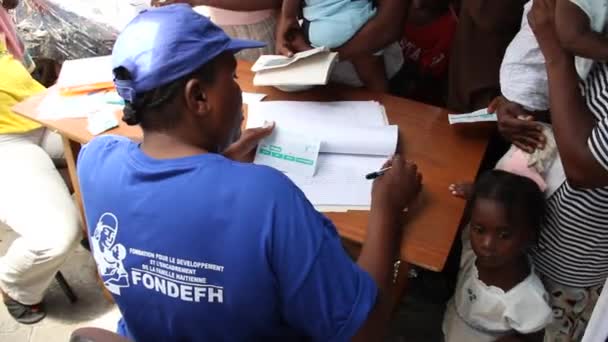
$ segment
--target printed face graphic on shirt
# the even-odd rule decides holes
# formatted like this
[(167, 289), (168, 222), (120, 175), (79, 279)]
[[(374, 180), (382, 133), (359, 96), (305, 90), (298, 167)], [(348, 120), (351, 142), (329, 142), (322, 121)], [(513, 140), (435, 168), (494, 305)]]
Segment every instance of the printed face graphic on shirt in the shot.
[[(104, 282), (105, 287), (114, 295), (121, 295), (121, 288), (134, 288), (143, 289), (184, 302), (197, 303), (222, 304), (224, 300), (224, 287), (219, 283), (211, 283), (207, 277), (223, 273), (224, 266), (197, 260), (184, 259), (173, 256), (136, 248), (118, 243), (119, 221), (115, 214), (105, 213), (99, 218), (91, 238), (93, 255), (97, 265), (98, 271)], [(130, 262), (128, 271), (125, 266), (125, 261), (128, 256)]]
[(128, 274), (125, 269), (123, 262), (127, 254), (126, 248), (121, 244), (115, 244), (118, 231), (118, 220), (114, 214), (110, 213), (104, 213), (99, 219), (91, 240), (94, 258), (98, 266), (98, 271), (103, 280), (106, 287), (110, 292), (116, 295), (121, 295), (120, 289), (129, 286)]

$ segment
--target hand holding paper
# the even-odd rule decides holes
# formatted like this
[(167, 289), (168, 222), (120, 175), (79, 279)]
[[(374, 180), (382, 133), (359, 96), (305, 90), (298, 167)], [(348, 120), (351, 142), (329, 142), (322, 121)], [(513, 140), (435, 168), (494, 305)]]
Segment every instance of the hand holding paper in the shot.
[(496, 113), (489, 113), (487, 108), (484, 108), (471, 113), (461, 114), (449, 114), (448, 118), (451, 125), (463, 123), (488, 122), (493, 122), (497, 121), (497, 117)]
[(269, 166), (286, 173), (311, 177), (315, 175), (321, 142), (316, 139), (298, 135), (280, 128), (275, 128), (272, 134), (260, 141), (254, 161), (254, 163)]
[(257, 127), (248, 129), (243, 132), (238, 140), (229, 146), (223, 153), (224, 156), (235, 161), (246, 162), (250, 162), (254, 159), (253, 152), (260, 141), (272, 133), (275, 126), (274, 122), (265, 122), (264, 124)]

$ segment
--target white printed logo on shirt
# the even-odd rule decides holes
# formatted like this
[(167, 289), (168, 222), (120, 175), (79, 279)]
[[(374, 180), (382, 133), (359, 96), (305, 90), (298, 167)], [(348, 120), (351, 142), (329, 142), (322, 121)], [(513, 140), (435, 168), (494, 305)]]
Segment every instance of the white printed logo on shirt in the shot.
[(118, 220), (114, 214), (110, 213), (104, 213), (99, 219), (91, 240), (92, 242), (93, 255), (98, 267), (98, 271), (101, 276), (108, 291), (116, 295), (121, 295), (121, 288), (129, 287), (129, 278), (124, 266), (123, 261), (125, 259), (127, 252), (126, 248), (121, 244), (116, 244), (116, 238), (118, 231)]
[[(108, 291), (115, 295), (121, 295), (121, 289), (129, 287), (141, 287), (172, 298), (187, 302), (224, 303), (224, 287), (209, 282), (207, 275), (211, 273), (224, 273), (224, 266), (205, 262), (178, 258), (171, 256), (135, 248), (127, 248), (122, 244), (116, 242), (118, 233), (118, 219), (113, 213), (104, 213), (99, 219), (91, 239), (93, 255), (100, 274)], [(143, 258), (142, 263), (135, 266), (130, 258), (129, 271), (125, 269), (124, 262), (127, 256)]]

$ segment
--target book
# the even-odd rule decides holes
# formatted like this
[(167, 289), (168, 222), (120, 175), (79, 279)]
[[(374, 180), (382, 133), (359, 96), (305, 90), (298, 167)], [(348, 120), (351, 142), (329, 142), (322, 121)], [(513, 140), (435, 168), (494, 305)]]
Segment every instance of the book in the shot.
[(291, 57), (271, 55), (266, 55), (262, 56), (257, 60), (252, 69), (256, 74), (254, 78), (254, 85), (259, 86), (271, 86), (287, 88), (292, 87), (323, 85), (327, 84), (333, 68), (337, 61), (338, 54), (326, 48), (318, 48), (307, 51), (298, 53)]
[(350, 209), (367, 210), (371, 204), (371, 192), (372, 182), (364, 177), (369, 173), (381, 169), (389, 156), (395, 154), (399, 133), (398, 126), (388, 125), (383, 107), (379, 103), (372, 101), (321, 102), (276, 101), (249, 104), (247, 128), (260, 127), (266, 122), (274, 121), (278, 132), (287, 132), (291, 136), (305, 137), (302, 141), (309, 139), (313, 141), (320, 141), (319, 153), (313, 175), (290, 171), (284, 168), (280, 168), (305, 194), (312, 204), (327, 211), (341, 211)]
[(83, 59), (69, 60), (64, 62), (56, 84), (61, 96), (68, 96), (82, 94), (94, 91), (114, 89), (112, 66), (111, 56), (103, 56)]

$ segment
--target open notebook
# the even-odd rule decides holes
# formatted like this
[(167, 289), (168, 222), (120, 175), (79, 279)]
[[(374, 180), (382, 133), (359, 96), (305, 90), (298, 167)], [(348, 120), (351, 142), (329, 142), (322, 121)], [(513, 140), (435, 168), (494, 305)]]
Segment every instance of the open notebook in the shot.
[(291, 174), (286, 174), (306, 195), (315, 206), (326, 211), (343, 211), (347, 209), (368, 209), (371, 203), (371, 181), (365, 179), (365, 175), (381, 168), (388, 156), (395, 152), (398, 138), (398, 126), (388, 126), (384, 109), (379, 103), (371, 101), (357, 102), (331, 102), (327, 103), (309, 102), (262, 102), (249, 106), (247, 128), (262, 126), (265, 121), (274, 121), (279, 128), (302, 135), (314, 137), (321, 141), (320, 153), (317, 163), (317, 170), (314, 176), (310, 177)]
[(318, 48), (311, 50), (299, 53), (291, 57), (268, 55), (261, 56), (252, 67), (252, 71), (256, 73), (254, 80), (254, 85), (259, 86), (306, 86), (323, 85), (327, 84), (331, 71), (337, 60), (337, 53), (332, 52), (325, 48)]

